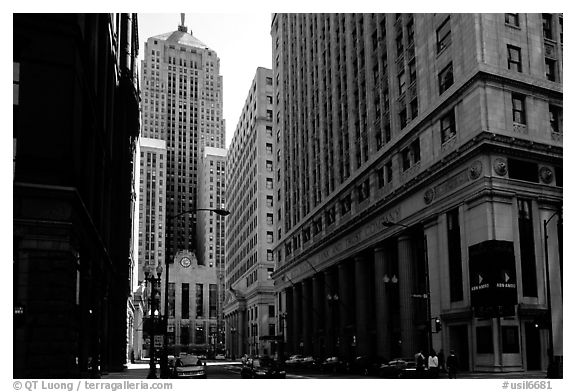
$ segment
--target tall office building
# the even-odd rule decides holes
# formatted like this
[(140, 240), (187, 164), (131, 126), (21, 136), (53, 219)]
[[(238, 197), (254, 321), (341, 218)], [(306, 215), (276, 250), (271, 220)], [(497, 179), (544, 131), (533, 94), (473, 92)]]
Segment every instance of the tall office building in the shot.
[[(210, 297), (198, 291), (198, 314), (188, 308), (190, 301), (179, 296), (193, 294), (190, 284), (198, 290), (208, 290), (209, 284), (215, 284), (212, 270), (197, 273), (194, 277), (189, 276), (196, 267), (203, 270), (202, 261), (189, 267), (180, 265), (183, 252), (195, 253), (200, 246), (196, 237), (198, 178), (199, 165), (205, 147), (223, 148), (225, 141), (225, 125), (222, 116), (222, 77), (219, 73), (220, 61), (215, 52), (187, 31), (183, 14), (179, 30), (148, 38), (142, 63), (142, 136), (165, 142), (165, 156), (157, 156), (157, 163), (158, 172), (162, 172), (163, 180), (157, 175), (157, 182), (141, 184), (140, 199), (151, 192), (147, 187), (156, 185), (158, 191), (165, 188), (165, 193), (155, 200), (157, 204), (148, 206), (156, 222), (151, 238), (145, 238), (145, 231), (139, 230), (142, 252), (139, 256), (140, 270), (146, 266), (169, 263), (164, 269), (161, 287), (161, 314), (168, 314), (168, 345), (178, 350), (179, 345), (204, 347), (208, 340), (200, 337), (208, 327), (204, 324), (180, 326), (182, 317), (192, 314), (203, 319), (206, 312), (202, 302)], [(141, 201), (140, 226), (147, 227), (148, 213)], [(141, 172), (149, 162), (144, 158), (141, 162)], [(147, 252), (158, 259), (147, 258)], [(202, 276), (211, 282), (202, 282)], [(178, 263), (172, 264), (177, 255)], [(169, 285), (165, 284), (167, 278)]]
[(563, 19), (559, 14), (275, 14), (272, 23), (274, 98), (274, 133), (280, 135), (274, 154), (278, 158), (279, 179), (275, 182), (276, 268), (273, 277), (279, 292), (279, 310), (286, 323), (278, 332), (286, 335), (287, 351), (320, 356), (335, 355), (349, 359), (361, 355), (412, 357), (417, 350), (456, 350), (462, 369), (498, 372), (547, 368), (549, 347), (559, 361), (562, 355), (562, 88)]
[[(225, 217), (217, 214), (212, 211), (199, 211), (197, 230), (200, 245), (198, 249), (197, 256), (200, 263), (213, 269), (217, 282), (216, 301), (216, 325), (210, 325), (209, 336), (209, 341), (211, 345), (211, 351), (224, 352), (224, 329), (222, 308), (224, 297), (225, 245)], [(226, 182), (225, 171), (227, 150), (218, 148), (206, 147), (201, 161), (199, 173), (198, 208), (203, 209), (225, 208), (225, 198)]]
[(14, 107), (13, 128), (14, 151), (13, 214), (13, 296), (14, 313), (13, 346), (13, 377), (18, 379), (98, 377), (100, 372), (121, 371), (127, 362), (127, 319), (132, 316), (127, 308), (130, 269), (134, 264), (131, 251), (134, 153), (139, 132), (138, 87), (138, 31), (136, 14), (13, 14)]
[(226, 267), (225, 278), (226, 294), (224, 308), (224, 314), (226, 329), (226, 350), (229, 355), (236, 357), (246, 354), (256, 354), (271, 355), (274, 350), (273, 343), (264, 337), (275, 335), (276, 319), (274, 288), (271, 276), (274, 266), (273, 258), (274, 234), (274, 178), (277, 172), (278, 163), (274, 155), (275, 139), (272, 132), (273, 111), (272, 70), (258, 67), (250, 89), (228, 152), (226, 167), (227, 200), (230, 206), (240, 206), (231, 210), (231, 214), (226, 220)]
[(222, 116), (222, 78), (219, 74), (220, 61), (215, 52), (191, 34), (186, 27), (182, 18), (181, 24), (176, 31), (148, 38), (145, 47), (144, 59), (142, 63), (142, 133), (144, 137), (165, 140), (167, 151), (165, 214), (166, 226), (164, 231), (165, 239), (166, 259), (172, 260), (177, 251), (185, 249), (196, 250), (196, 213), (192, 212), (174, 219), (167, 218), (197, 208), (197, 178), (198, 166), (205, 146), (223, 148), (225, 143), (225, 125)]

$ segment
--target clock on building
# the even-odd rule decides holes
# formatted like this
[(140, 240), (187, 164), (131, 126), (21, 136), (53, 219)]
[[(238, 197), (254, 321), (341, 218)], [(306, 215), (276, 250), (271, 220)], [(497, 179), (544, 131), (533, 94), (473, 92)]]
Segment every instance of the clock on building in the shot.
[(182, 266), (186, 268), (190, 266), (191, 265), (191, 261), (190, 258), (186, 257), (182, 257), (184, 258), (181, 258), (180, 263)]

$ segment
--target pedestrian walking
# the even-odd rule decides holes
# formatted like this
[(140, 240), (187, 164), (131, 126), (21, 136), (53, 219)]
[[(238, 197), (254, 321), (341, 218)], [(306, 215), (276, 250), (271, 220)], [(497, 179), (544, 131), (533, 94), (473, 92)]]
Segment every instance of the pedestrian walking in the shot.
[(425, 364), (425, 358), (423, 354), (422, 355), (422, 350), (420, 350), (415, 354), (416, 370), (416, 377), (419, 378), (423, 378), (424, 374)]
[(440, 371), (444, 372), (446, 371), (445, 364), (445, 357), (443, 349), (441, 349), (438, 353), (439, 367)]
[(431, 353), (428, 358), (428, 366), (429, 378), (438, 378), (439, 368), (439, 359), (434, 350), (432, 350)]
[(456, 378), (456, 376), (458, 368), (458, 360), (455, 354), (454, 350), (450, 350), (450, 354), (447, 359), (446, 362), (449, 378)]

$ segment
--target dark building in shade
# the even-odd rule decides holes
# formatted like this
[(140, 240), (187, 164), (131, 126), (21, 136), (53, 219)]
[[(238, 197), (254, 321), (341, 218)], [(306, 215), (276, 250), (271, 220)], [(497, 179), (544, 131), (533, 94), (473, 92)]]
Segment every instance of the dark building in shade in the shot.
[(135, 144), (139, 134), (139, 95), (136, 61), (138, 48), (137, 19), (135, 14), (14, 14), (14, 23), (14, 148), (13, 217), (14, 345), (13, 362), (15, 378), (74, 378), (96, 376), (98, 372), (120, 370), (125, 366), (127, 354), (127, 301), (130, 295), (131, 239), (131, 214), (133, 203), (133, 160)]
[(336, 355), (348, 360), (361, 355), (378, 355), (385, 358), (412, 357), (418, 349), (456, 350), (462, 369), (500, 372), (546, 368), (550, 346), (558, 361), (562, 356), (562, 87), (563, 17), (557, 14), (275, 14), (272, 23), (274, 99), (274, 133), (278, 138), (274, 152), (279, 169), (275, 190), (275, 285), (278, 291), (279, 335), (285, 335), (288, 352), (316, 356)]

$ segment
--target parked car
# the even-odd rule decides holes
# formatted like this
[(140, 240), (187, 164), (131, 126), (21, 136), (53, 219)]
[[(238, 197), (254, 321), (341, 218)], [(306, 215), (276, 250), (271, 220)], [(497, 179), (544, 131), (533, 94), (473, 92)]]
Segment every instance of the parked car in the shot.
[(307, 356), (307, 357), (302, 358), (298, 365), (299, 365), (300, 368), (305, 369), (314, 369), (318, 368), (321, 362), (320, 360), (311, 356)]
[(364, 356), (358, 356), (353, 361), (350, 366), (350, 371), (354, 373), (359, 374), (366, 376), (379, 376), (380, 367), (384, 364), (389, 362), (380, 357)]
[(347, 372), (349, 368), (349, 364), (335, 356), (326, 358), (321, 364), (320, 367), (323, 373), (327, 373), (332, 372), (330, 373), (341, 372)]
[(412, 369), (416, 370), (416, 364), (414, 360), (403, 358), (398, 358), (381, 365), (379, 371), (379, 376), (385, 378), (400, 378), (405, 369)]
[(261, 357), (259, 358), (251, 358), (247, 359), (242, 368), (240, 373), (242, 378), (286, 378), (286, 373), (279, 362), (272, 359), (268, 357)]
[(298, 355), (293, 355), (289, 357), (290, 358), (285, 361), (285, 366), (290, 368), (294, 368), (297, 367), (304, 358), (302, 355), (300, 355), (296, 354)]
[(218, 360), (223, 360), (225, 359), (225, 355), (223, 354), (216, 354), (215, 359)]
[[(206, 378), (206, 365), (198, 356), (192, 355), (187, 355), (173, 358), (173, 365), (170, 367), (172, 376), (174, 378)], [(169, 365), (170, 363), (170, 357), (169, 360)]]

